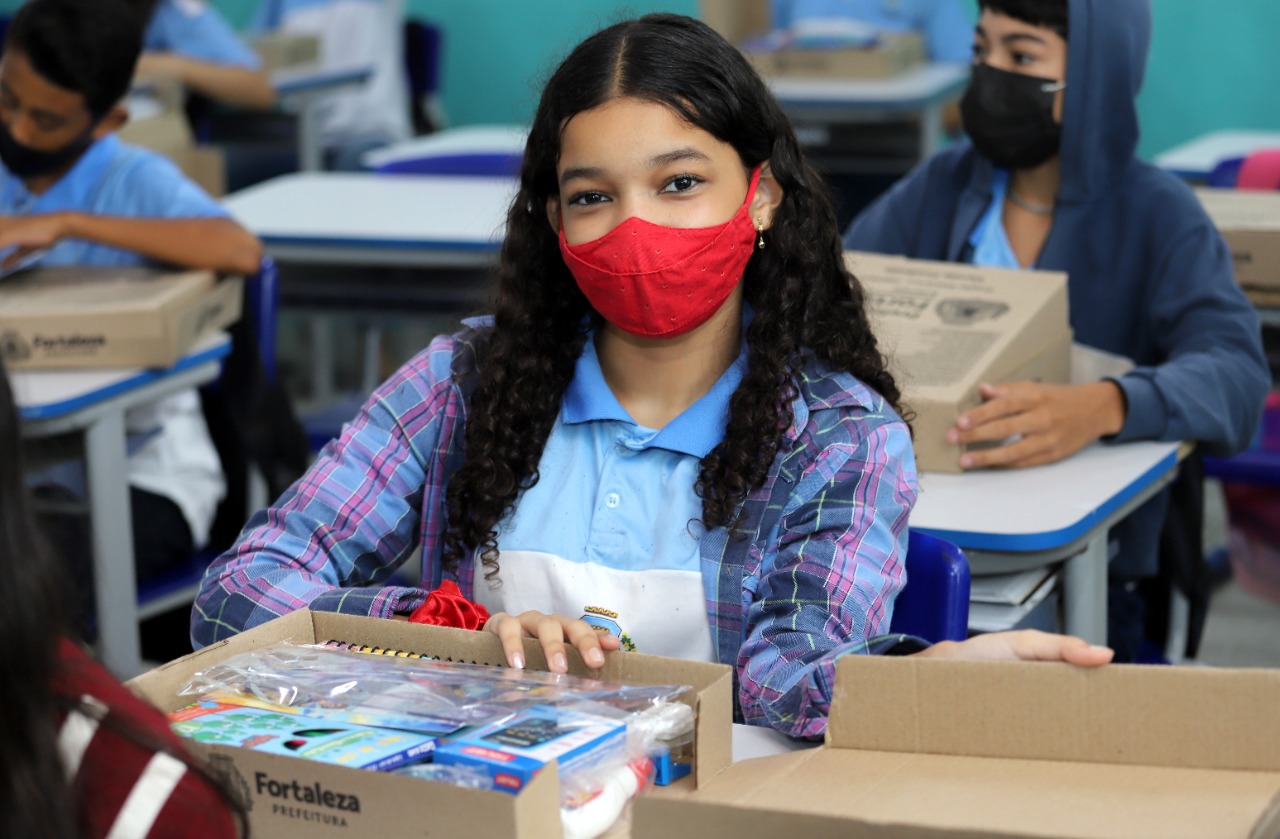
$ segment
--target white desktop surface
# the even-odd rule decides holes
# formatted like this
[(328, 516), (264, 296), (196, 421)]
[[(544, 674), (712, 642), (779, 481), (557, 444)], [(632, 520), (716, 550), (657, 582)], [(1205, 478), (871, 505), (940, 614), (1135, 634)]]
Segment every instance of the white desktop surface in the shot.
[(230, 350), (229, 340), (225, 333), (217, 333), (199, 342), (170, 369), (113, 368), (87, 369), (13, 370), (8, 373), (20, 415), (24, 421), (49, 420), (93, 405), (113, 396), (129, 392), (145, 385), (226, 356)]
[(1157, 166), (1182, 177), (1201, 180), (1207, 178), (1218, 163), (1228, 159), (1243, 157), (1257, 150), (1269, 148), (1280, 148), (1280, 131), (1235, 130), (1212, 132), (1156, 155), (1154, 161)]
[(1176, 466), (1179, 443), (1136, 442), (1117, 445), (1094, 443), (1067, 459), (1043, 466), (1012, 470), (980, 470), (964, 474), (920, 473), (920, 493), (909, 524), (965, 548), (1006, 551), (1037, 551), (1070, 543), (1101, 523), (1107, 516), (1153, 480)]
[(351, 85), (362, 84), (372, 76), (374, 68), (370, 65), (355, 65), (340, 67), (328, 67), (321, 65), (301, 65), (301, 66), (282, 68), (271, 73), (270, 80), (271, 86), (278, 96), (286, 99), (302, 93), (333, 90)]
[(284, 245), (322, 247), (329, 251), (344, 248), (361, 248), (469, 251), (484, 254), (497, 252), (503, 235), (507, 211), (517, 189), (517, 181), (511, 178), (306, 172), (282, 176), (228, 195), (222, 203), (237, 220), (262, 239), (269, 252)]

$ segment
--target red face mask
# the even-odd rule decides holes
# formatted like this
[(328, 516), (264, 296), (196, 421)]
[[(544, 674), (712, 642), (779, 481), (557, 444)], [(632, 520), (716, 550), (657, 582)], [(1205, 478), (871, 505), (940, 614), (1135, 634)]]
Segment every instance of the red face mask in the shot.
[(672, 228), (654, 224), (632, 216), (598, 239), (574, 246), (566, 242), (562, 223), (559, 238), (561, 254), (583, 294), (606, 321), (635, 336), (649, 338), (673, 337), (689, 331), (704, 323), (717, 311), (737, 285), (751, 255), (755, 231), (748, 211), (759, 181), (759, 168), (753, 171), (745, 202), (736, 214), (724, 224), (701, 228)]

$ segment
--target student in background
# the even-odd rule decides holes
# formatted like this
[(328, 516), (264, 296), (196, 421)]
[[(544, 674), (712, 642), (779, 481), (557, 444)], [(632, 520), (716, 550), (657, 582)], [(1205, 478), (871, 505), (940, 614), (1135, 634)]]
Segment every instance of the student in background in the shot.
[(923, 38), (929, 62), (966, 63), (971, 59), (971, 25), (960, 0), (772, 0), (772, 23), (775, 30), (788, 29), (802, 21), (839, 20), (855, 21), (874, 29), (892, 32), (919, 32)]
[[(984, 404), (959, 416), (947, 439), (955, 444), (1014, 441), (957, 455), (962, 468), (1021, 467), (1062, 460), (1095, 440), (1193, 440), (1215, 453), (1232, 453), (1250, 443), (1270, 383), (1256, 315), (1234, 281), (1230, 252), (1191, 192), (1180, 181), (1135, 157), (1139, 131), (1135, 100), (1142, 80), (1151, 28), (1149, 0), (979, 0), (981, 14), (975, 35), (973, 76), (961, 106), (970, 140), (928, 160), (856, 219), (844, 237), (847, 248), (1002, 267), (1067, 271), (1072, 329), (1078, 342), (1133, 359), (1137, 368), (1118, 378), (1072, 386), (1026, 382), (988, 383), (982, 389)], [(1142, 642), (1142, 605), (1135, 583), (1156, 573), (1158, 539), (1169, 497), (1162, 492), (1113, 529), (1109, 639), (1120, 660), (1132, 660)]]
[(320, 106), (319, 122), (329, 168), (340, 170), (360, 170), (363, 152), (411, 137), (408, 83), (404, 63), (404, 0), (261, 0), (251, 28), (257, 32), (274, 31), (319, 37), (323, 65), (333, 68), (360, 66), (372, 67), (372, 78), (358, 86), (326, 94)]
[(261, 59), (234, 31), (224, 17), (204, 0), (129, 0), (146, 26), (142, 54), (138, 62), (136, 74), (142, 80), (154, 79), (178, 81), (189, 90), (215, 101), (256, 109), (267, 109), (275, 103), (275, 95)]
[(5, 685), (4, 720), (0, 736), (0, 836), (51, 839), (96, 839), (108, 836), (195, 836), (221, 839), (238, 835), (237, 821), (243, 822), (225, 792), (188, 756), (161, 713), (142, 702), (67, 637), (66, 587), (57, 564), (46, 560), (43, 544), (34, 531), (22, 468), (19, 421), (8, 379), (0, 366), (0, 560), (0, 684)]
[[(554, 671), (564, 672), (567, 642), (594, 668), (623, 644), (645, 652), (734, 665), (741, 718), (800, 737), (824, 731), (837, 658), (843, 654), (920, 650), (913, 640), (885, 634), (903, 572), (907, 517), (917, 494), (910, 431), (895, 411), (899, 393), (868, 326), (861, 288), (845, 269), (834, 215), (785, 115), (740, 52), (704, 24), (676, 15), (652, 15), (606, 28), (579, 45), (549, 80), (535, 116), (503, 247), (492, 320), (437, 340), (386, 382), (298, 483), (250, 521), (236, 546), (210, 567), (192, 615), (193, 642), (203, 646), (297, 608), (410, 618), (428, 596), (426, 589), (385, 584), (392, 571), (413, 556), (431, 589), (447, 578), (493, 614), (484, 627), (502, 638), (511, 665), (523, 666), (521, 636), (539, 637)], [(924, 651), (936, 656), (1033, 657), (1102, 664), (1111, 653), (1078, 640), (1035, 633), (992, 636)], [(581, 619), (594, 610), (610, 614), (618, 632), (599, 633)]]
[[(259, 270), (261, 244), (170, 162), (157, 154), (123, 144), (111, 133), (128, 119), (119, 102), (128, 89), (142, 36), (123, 0), (29, 0), (13, 16), (0, 65), (0, 256), (6, 265), (34, 256), (41, 266), (123, 266), (157, 264), (248, 274)], [(162, 570), (204, 545), (224, 484), (221, 466), (203, 417), (197, 392), (193, 388), (130, 412), (126, 419), (130, 431), (157, 432), (128, 459), (139, 574), (145, 576)]]

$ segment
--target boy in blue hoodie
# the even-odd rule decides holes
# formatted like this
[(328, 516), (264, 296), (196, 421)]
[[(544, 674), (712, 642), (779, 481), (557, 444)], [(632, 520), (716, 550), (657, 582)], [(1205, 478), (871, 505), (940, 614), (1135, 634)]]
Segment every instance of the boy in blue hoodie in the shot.
[[(1078, 342), (1134, 359), (1135, 369), (1116, 379), (1070, 386), (1022, 382), (983, 385), (984, 404), (959, 416), (947, 439), (954, 444), (999, 441), (1016, 436), (1016, 442), (958, 455), (962, 468), (1030, 466), (1060, 460), (1096, 440), (1194, 440), (1216, 454), (1244, 449), (1253, 435), (1269, 383), (1256, 314), (1236, 285), (1228, 249), (1191, 192), (1178, 180), (1135, 157), (1139, 129), (1135, 101), (1143, 77), (1151, 27), (1149, 0), (979, 0), (981, 14), (975, 33), (973, 76), (960, 108), (970, 143), (961, 143), (925, 162), (851, 223), (844, 242), (851, 249), (1003, 267), (1037, 268), (1067, 272), (1072, 327)], [(1161, 493), (1112, 530), (1109, 640), (1120, 660), (1132, 659), (1141, 643), (1141, 613), (1134, 582), (1156, 574), (1159, 535), (1169, 497)]]

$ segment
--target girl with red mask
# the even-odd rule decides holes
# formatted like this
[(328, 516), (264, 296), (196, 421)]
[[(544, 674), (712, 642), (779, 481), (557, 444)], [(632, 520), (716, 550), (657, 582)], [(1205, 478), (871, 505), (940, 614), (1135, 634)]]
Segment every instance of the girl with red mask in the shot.
[[(886, 632), (903, 573), (907, 518), (917, 491), (909, 428), (898, 413), (899, 393), (867, 323), (862, 290), (844, 267), (839, 232), (820, 179), (804, 160), (790, 124), (758, 76), (737, 50), (704, 24), (678, 15), (652, 15), (605, 29), (580, 44), (549, 79), (531, 127), (517, 195), (510, 209), (491, 318), (438, 340), (384, 384), (304, 479), (247, 527), (237, 545), (211, 567), (193, 613), (193, 641), (200, 646), (298, 607), (380, 616), (465, 615), (467, 626), (499, 634), (513, 667), (522, 667), (522, 637), (539, 638), (553, 670), (564, 672), (568, 644), (592, 667), (620, 648), (734, 665), (739, 718), (801, 737), (824, 731), (837, 658), (847, 653), (920, 652), (923, 643)], [(1014, 634), (928, 648), (922, 654), (1107, 661), (1110, 652), (1059, 636)], [(411, 558), (421, 563), (423, 588), (384, 584), (390, 571)], [(452, 596), (476, 602), (484, 609), (456, 609)]]

